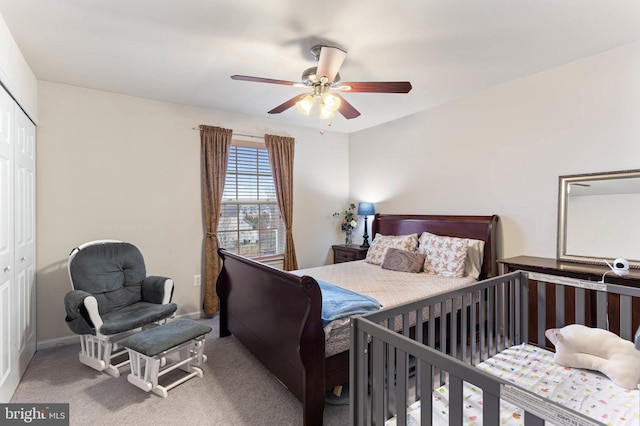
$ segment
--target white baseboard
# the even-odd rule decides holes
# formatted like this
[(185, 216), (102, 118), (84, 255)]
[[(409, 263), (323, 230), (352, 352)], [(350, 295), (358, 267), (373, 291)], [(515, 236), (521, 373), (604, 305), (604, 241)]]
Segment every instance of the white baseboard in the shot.
[(72, 344), (80, 344), (80, 338), (77, 334), (65, 337), (36, 342), (36, 351), (53, 348), (56, 347), (60, 347)]
[[(41, 341), (36, 342), (36, 351), (42, 350), (74, 344), (80, 344), (80, 338), (77, 334), (63, 337)], [(178, 315), (174, 318), (185, 318), (197, 320), (203, 318), (202, 312), (196, 312)]]

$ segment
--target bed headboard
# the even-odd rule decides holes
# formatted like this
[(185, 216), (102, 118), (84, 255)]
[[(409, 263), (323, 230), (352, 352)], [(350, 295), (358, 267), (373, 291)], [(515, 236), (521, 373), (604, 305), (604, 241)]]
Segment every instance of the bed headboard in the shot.
[(422, 232), (428, 232), (438, 235), (483, 240), (485, 244), (483, 263), (479, 279), (483, 279), (497, 275), (496, 251), (496, 226), (498, 219), (498, 215), (486, 216), (457, 216), (435, 215), (409, 215), (387, 214), (376, 214), (372, 223), (372, 234), (374, 238), (377, 232), (383, 235), (404, 235), (417, 233), (419, 237)]

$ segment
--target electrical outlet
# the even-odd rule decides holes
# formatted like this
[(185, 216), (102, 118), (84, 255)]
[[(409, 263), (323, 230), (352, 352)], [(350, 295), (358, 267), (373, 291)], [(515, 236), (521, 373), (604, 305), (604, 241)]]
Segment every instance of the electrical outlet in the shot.
[(201, 275), (197, 274), (199, 275), (194, 275), (194, 286), (200, 286), (201, 284)]

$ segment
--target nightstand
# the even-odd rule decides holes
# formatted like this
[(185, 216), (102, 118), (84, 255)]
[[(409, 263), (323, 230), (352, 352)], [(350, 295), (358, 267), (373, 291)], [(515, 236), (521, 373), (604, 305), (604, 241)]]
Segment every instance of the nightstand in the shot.
[(362, 247), (356, 244), (350, 245), (341, 244), (339, 245), (333, 245), (332, 247), (334, 254), (334, 264), (359, 260), (365, 259), (369, 247)]

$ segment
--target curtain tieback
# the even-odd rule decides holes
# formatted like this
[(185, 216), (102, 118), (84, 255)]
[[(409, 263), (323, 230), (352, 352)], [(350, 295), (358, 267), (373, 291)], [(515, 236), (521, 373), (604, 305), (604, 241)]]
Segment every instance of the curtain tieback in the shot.
[(212, 237), (216, 237), (217, 239), (217, 233), (214, 233), (206, 232), (206, 237), (210, 238)]

